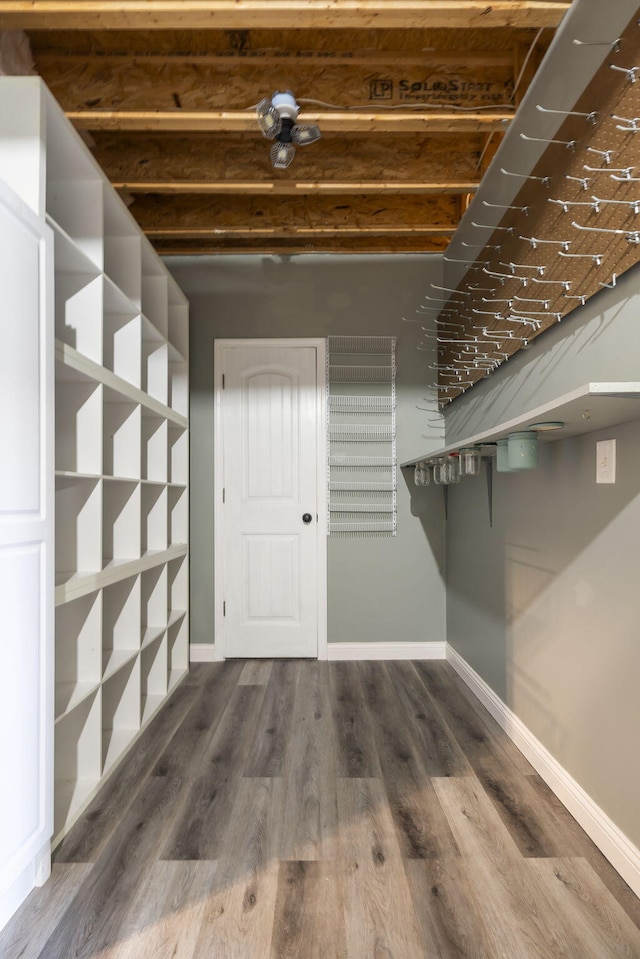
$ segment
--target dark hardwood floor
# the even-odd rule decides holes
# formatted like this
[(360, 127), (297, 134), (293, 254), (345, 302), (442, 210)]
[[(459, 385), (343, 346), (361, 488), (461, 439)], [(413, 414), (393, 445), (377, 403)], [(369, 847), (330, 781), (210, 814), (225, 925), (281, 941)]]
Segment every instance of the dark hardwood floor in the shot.
[(446, 663), (327, 663), (285, 660), (198, 665), (180, 686), (56, 852), (51, 881), (32, 895), (0, 936), (0, 956), (9, 959), (343, 959), (640, 959), (640, 903), (505, 735)]

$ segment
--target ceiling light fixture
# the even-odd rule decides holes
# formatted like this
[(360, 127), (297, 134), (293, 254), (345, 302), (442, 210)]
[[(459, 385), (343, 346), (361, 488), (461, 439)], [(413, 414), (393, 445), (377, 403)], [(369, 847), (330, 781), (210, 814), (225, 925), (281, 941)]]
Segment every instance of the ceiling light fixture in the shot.
[(305, 146), (321, 138), (320, 128), (314, 124), (301, 125), (296, 122), (300, 108), (291, 91), (280, 92), (276, 91), (271, 99), (265, 98), (260, 101), (256, 108), (257, 119), (264, 137), (271, 140), (276, 140), (270, 151), (271, 164), (276, 168), (285, 169), (291, 164), (296, 152), (296, 145)]

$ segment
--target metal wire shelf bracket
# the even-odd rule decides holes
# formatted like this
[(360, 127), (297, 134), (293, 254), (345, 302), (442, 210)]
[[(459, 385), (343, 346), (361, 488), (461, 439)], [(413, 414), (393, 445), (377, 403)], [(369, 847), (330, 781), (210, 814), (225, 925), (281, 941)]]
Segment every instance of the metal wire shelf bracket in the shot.
[(329, 465), (334, 468), (351, 469), (376, 469), (392, 470), (394, 467), (394, 462), (392, 456), (344, 456), (331, 454), (329, 461)]
[(391, 366), (379, 366), (337, 365), (330, 364), (329, 369), (329, 379), (330, 383), (365, 383), (369, 382), (384, 383), (389, 383), (392, 381), (394, 372)]
[[(328, 366), (327, 427), (329, 453), (327, 475), (329, 502), (328, 534), (354, 536), (394, 536), (396, 532), (397, 502), (396, 457), (396, 388), (395, 337), (377, 336), (330, 336), (328, 340), (327, 362)], [(383, 473), (379, 480), (372, 480), (371, 472)]]
[(396, 532), (395, 518), (393, 521), (375, 522), (330, 522), (330, 533), (334, 535), (348, 535), (353, 536), (365, 534), (370, 535), (389, 535), (394, 536)]
[(360, 493), (365, 492), (376, 494), (390, 493), (394, 491), (396, 483), (392, 480), (384, 481), (368, 481), (364, 480), (354, 481), (344, 481), (332, 480), (330, 483), (330, 491), (340, 492), (344, 495), (362, 494)]
[(330, 509), (333, 515), (335, 513), (346, 514), (358, 514), (363, 513), (384, 514), (393, 512), (393, 506), (392, 502), (384, 503), (346, 503), (330, 502)]
[(393, 438), (392, 428), (391, 425), (332, 424), (330, 426), (330, 440), (333, 442), (362, 442), (375, 443), (388, 441)]
[(383, 336), (330, 336), (328, 340), (329, 352), (335, 354), (379, 354), (384, 355), (393, 353), (395, 346), (395, 338)]
[(333, 412), (356, 413), (392, 413), (392, 397), (387, 395), (368, 395), (364, 396), (360, 395), (329, 395), (329, 409)]

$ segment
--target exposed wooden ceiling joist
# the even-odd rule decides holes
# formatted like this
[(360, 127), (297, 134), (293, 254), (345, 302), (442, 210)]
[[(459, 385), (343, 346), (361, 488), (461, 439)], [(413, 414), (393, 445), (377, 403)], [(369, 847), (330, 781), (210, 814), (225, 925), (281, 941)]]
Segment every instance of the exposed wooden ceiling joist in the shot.
[(314, 194), (327, 195), (351, 195), (406, 194), (417, 195), (467, 194), (474, 192), (479, 181), (426, 183), (422, 182), (341, 181), (331, 182), (289, 180), (285, 181), (262, 180), (250, 181), (204, 181), (190, 180), (160, 181), (119, 181), (115, 180), (111, 182), (115, 189), (132, 193), (173, 194), (184, 195), (189, 194), (272, 195), (289, 196)]
[(439, 56), (446, 53), (458, 58), (483, 54), (512, 56), (517, 44), (527, 49), (536, 37), (536, 51), (547, 46), (554, 32), (553, 27), (540, 31), (533, 27), (435, 28), (418, 28), (412, 25), (381, 30), (364, 29), (360, 27), (328, 30), (323, 28), (221, 30), (217, 29), (120, 30), (114, 29), (39, 30), (28, 28), (33, 54), (39, 64), (42, 55), (51, 57), (120, 55), (130, 57), (197, 55), (224, 59), (249, 64), (273, 57), (292, 61), (318, 58), (330, 61), (379, 55), (384, 56), (400, 52), (406, 56), (425, 57), (428, 66), (432, 54)]
[(323, 29), (352, 28), (386, 29), (395, 27), (426, 28), (556, 27), (571, 4), (557, 0), (499, 0), (490, 4), (483, 0), (4, 0), (0, 12), (0, 28), (17, 29), (101, 29), (147, 30), (152, 29), (230, 29), (319, 28)]
[(398, 225), (384, 226), (380, 229), (376, 226), (337, 226), (330, 224), (323, 226), (290, 226), (285, 224), (271, 227), (258, 227), (250, 225), (246, 227), (199, 227), (193, 226), (182, 228), (145, 226), (144, 231), (150, 239), (160, 238), (195, 239), (214, 237), (233, 239), (248, 239), (253, 238), (268, 239), (280, 237), (293, 241), (297, 238), (312, 238), (324, 236), (335, 238), (357, 238), (369, 234), (377, 238), (382, 234), (388, 238), (402, 237), (451, 236), (455, 231), (456, 226), (444, 227), (435, 225), (403, 226)]
[(349, 238), (323, 235), (310, 238), (272, 238), (268, 240), (252, 237), (243, 239), (206, 237), (193, 240), (181, 238), (157, 238), (152, 241), (155, 248), (160, 255), (230, 255), (261, 254), (286, 256), (313, 253), (362, 255), (403, 253), (407, 254), (441, 253), (446, 249), (450, 239), (448, 235), (417, 237), (392, 237), (362, 236)]
[(384, 51), (367, 51), (330, 49), (306, 49), (293, 55), (273, 50), (252, 49), (237, 51), (226, 49), (204, 53), (200, 52), (176, 52), (153, 53), (110, 52), (82, 53), (63, 51), (37, 53), (38, 68), (44, 71), (59, 71), (61, 56), (64, 60), (64, 67), (80, 71), (86, 80), (87, 71), (101, 70), (106, 66), (116, 71), (125, 62), (128, 66), (143, 67), (189, 66), (218, 68), (227, 63), (231, 68), (238, 59), (242, 59), (244, 68), (254, 66), (298, 69), (304, 65), (321, 63), (325, 66), (371, 67), (388, 66), (392, 64), (394, 68), (417, 66), (424, 69), (453, 68), (459, 69), (504, 67), (513, 68), (514, 59), (512, 50), (479, 51), (475, 50), (448, 51), (425, 48), (420, 51), (419, 41), (414, 51), (385, 47)]
[[(489, 132), (493, 130), (504, 130), (512, 118), (512, 114), (505, 112), (466, 113), (402, 111), (385, 113), (367, 112), (305, 112), (304, 122), (321, 124), (323, 133), (359, 133), (366, 134), (389, 133), (450, 133)], [(196, 132), (215, 132), (219, 133), (256, 132), (256, 120), (254, 111), (175, 111), (108, 111), (94, 110), (68, 111), (67, 116), (78, 129), (152, 132), (157, 131), (189, 133)]]

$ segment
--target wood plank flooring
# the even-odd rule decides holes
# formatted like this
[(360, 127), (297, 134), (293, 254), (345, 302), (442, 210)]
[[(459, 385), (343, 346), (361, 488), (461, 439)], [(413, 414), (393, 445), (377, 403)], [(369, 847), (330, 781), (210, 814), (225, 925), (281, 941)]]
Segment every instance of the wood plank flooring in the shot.
[(52, 880), (33, 893), (0, 936), (1, 959), (366, 959), (640, 959), (640, 903), (500, 729), (446, 663), (325, 663), (291, 660), (214, 663), (196, 665), (55, 853)]

